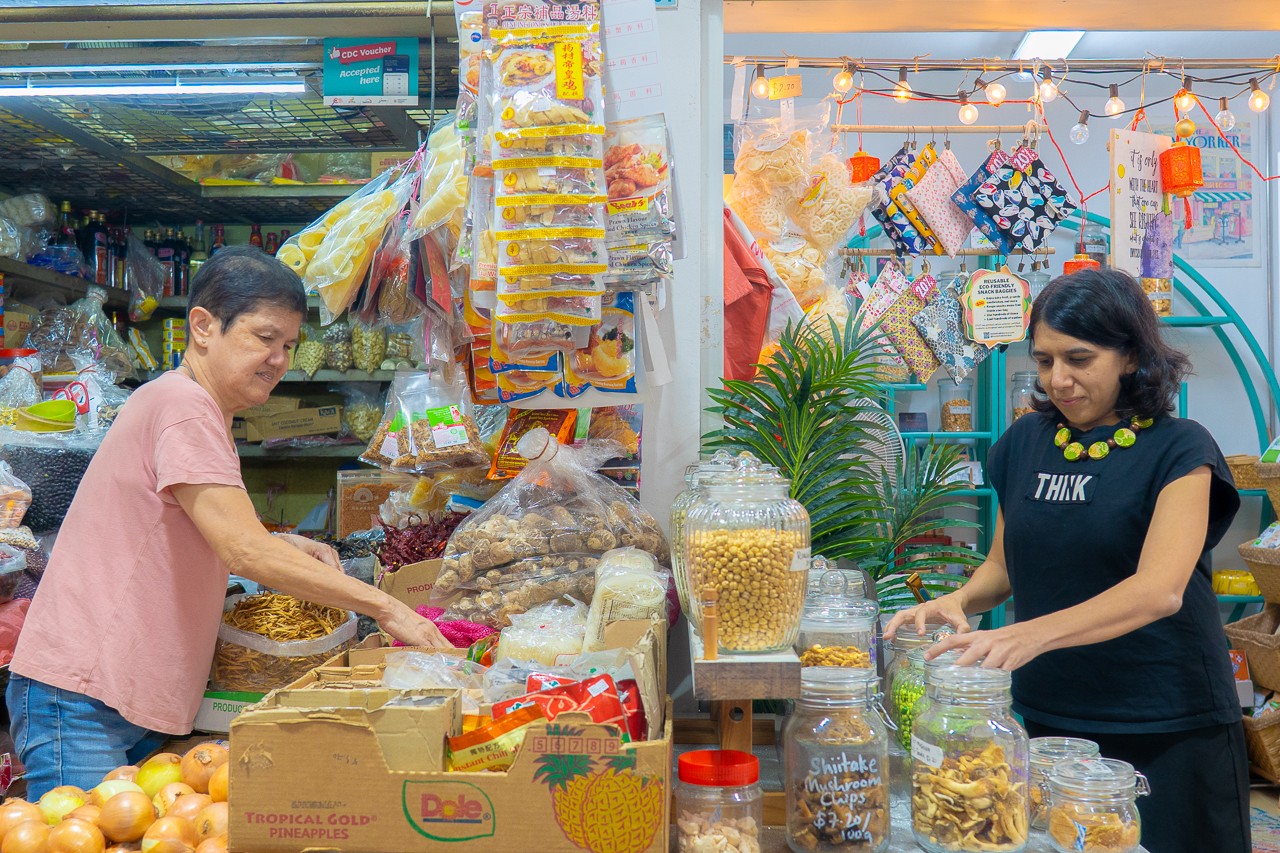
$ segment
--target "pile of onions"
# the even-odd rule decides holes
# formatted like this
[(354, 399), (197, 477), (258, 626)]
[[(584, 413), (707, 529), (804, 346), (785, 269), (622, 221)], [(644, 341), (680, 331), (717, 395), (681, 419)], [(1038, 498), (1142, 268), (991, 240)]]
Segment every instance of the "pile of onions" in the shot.
[(227, 853), (229, 757), (225, 747), (214, 742), (196, 746), (182, 756), (170, 753), (156, 755), (140, 766), (125, 765), (104, 776), (103, 782), (88, 792), (73, 786), (61, 786), (46, 793), (37, 804), (14, 798), (0, 803), (0, 853)]

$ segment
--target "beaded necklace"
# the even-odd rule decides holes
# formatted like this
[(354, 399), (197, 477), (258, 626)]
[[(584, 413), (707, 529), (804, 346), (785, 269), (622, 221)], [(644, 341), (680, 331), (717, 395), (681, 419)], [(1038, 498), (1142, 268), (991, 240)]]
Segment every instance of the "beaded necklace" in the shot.
[(1104, 441), (1096, 441), (1086, 449), (1080, 441), (1073, 441), (1073, 430), (1064, 423), (1059, 423), (1057, 432), (1054, 439), (1055, 446), (1062, 449), (1064, 458), (1070, 462), (1080, 461), (1086, 454), (1090, 459), (1099, 460), (1106, 458), (1113, 449), (1132, 447), (1136, 442), (1137, 433), (1153, 425), (1153, 419), (1134, 416), (1129, 422), (1128, 426), (1122, 426), (1116, 430), (1112, 437)]

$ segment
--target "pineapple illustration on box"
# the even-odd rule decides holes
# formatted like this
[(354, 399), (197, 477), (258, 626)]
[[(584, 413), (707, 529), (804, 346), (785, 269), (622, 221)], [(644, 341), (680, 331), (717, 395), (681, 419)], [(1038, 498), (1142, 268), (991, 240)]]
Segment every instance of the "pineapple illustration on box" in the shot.
[[(633, 752), (624, 751), (594, 761), (589, 754), (545, 754), (539, 757), (535, 778), (550, 787), (554, 814), (561, 829), (571, 842), (589, 853), (642, 853), (649, 847), (661, 825), (666, 792), (662, 780), (635, 774), (636, 759)], [(553, 726), (548, 726), (548, 735), (569, 738), (580, 736), (582, 732), (568, 727), (553, 733)]]

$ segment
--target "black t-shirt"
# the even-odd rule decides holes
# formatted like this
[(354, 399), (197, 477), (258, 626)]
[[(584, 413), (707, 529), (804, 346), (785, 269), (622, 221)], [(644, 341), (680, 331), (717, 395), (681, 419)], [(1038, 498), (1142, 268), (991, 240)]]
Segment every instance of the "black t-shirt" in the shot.
[[(1222, 453), (1208, 432), (1195, 421), (1164, 416), (1138, 434), (1134, 447), (1114, 449), (1106, 459), (1068, 462), (1053, 441), (1058, 426), (1050, 415), (1032, 414), (1021, 418), (991, 447), (987, 470), (1005, 518), (1004, 550), (1019, 622), (1029, 620), (1085, 602), (1134, 574), (1161, 489), (1205, 464), (1212, 470), (1209, 520), (1204, 546), (1177, 613), (1110, 641), (1047, 652), (1013, 673), (1014, 708), (1025, 717), (1046, 725), (1083, 732), (1138, 733), (1171, 732), (1238, 721), (1241, 715), (1211, 579), (1210, 553), (1231, 524), (1240, 502)], [(1109, 438), (1118, 427), (1113, 424), (1074, 437), (1085, 445)]]

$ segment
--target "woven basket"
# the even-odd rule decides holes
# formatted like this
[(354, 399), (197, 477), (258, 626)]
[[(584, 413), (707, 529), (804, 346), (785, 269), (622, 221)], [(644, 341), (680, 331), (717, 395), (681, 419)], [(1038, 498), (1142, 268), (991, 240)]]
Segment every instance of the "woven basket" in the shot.
[(1255, 490), (1264, 488), (1263, 483), (1258, 476), (1255, 466), (1259, 461), (1259, 457), (1245, 454), (1234, 454), (1226, 457), (1226, 461), (1230, 469), (1238, 489), (1246, 489)]
[(1252, 717), (1247, 716), (1243, 718), (1247, 750), (1250, 761), (1261, 775), (1274, 782), (1280, 780), (1280, 709), (1270, 709)]
[(1280, 549), (1254, 547), (1247, 543), (1238, 546), (1238, 551), (1247, 564), (1262, 595), (1266, 601), (1280, 603)]
[(1232, 642), (1232, 647), (1244, 651), (1248, 661), (1252, 682), (1269, 690), (1280, 690), (1280, 635), (1275, 634), (1280, 624), (1280, 604), (1268, 603), (1262, 612), (1226, 625), (1224, 630)]
[(1265, 463), (1259, 462), (1254, 466), (1257, 476), (1263, 488), (1265, 488), (1273, 509), (1280, 515), (1280, 463)]

